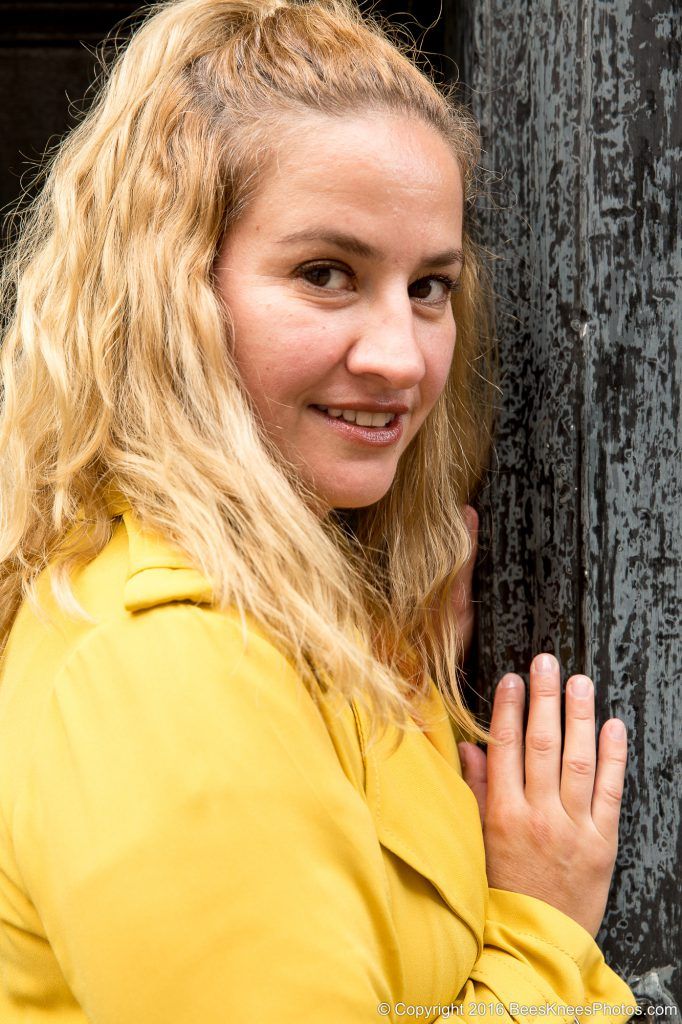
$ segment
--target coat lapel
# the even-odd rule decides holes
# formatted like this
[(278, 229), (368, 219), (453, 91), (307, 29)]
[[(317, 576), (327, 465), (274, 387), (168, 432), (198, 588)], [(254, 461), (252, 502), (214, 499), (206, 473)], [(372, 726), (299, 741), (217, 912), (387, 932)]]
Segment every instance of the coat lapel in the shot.
[(354, 704), (356, 719), (365, 751), (367, 801), (375, 823), (380, 843), (429, 880), (449, 907), (472, 931), (482, 953), (482, 939), (487, 909), (487, 886), (480, 881), (486, 877), (485, 854), (478, 804), (474, 795), (459, 773), (454, 738), (447, 719), (430, 730), (431, 739), (421, 730), (407, 731), (397, 751), (389, 752), (395, 735), (392, 728), (371, 748), (366, 747), (367, 723), (366, 710)]
[[(380, 843), (429, 880), (449, 907), (471, 929), (481, 953), (489, 890), (479, 881), (485, 878), (485, 854), (478, 806), (473, 793), (462, 778), (456, 746), (448, 715), (432, 680), (425, 708), (429, 719), (426, 733), (417, 727), (405, 733), (401, 746), (391, 752), (396, 733), (392, 726), (372, 748), (367, 745), (369, 730), (368, 710), (353, 700), (352, 704), (365, 766), (366, 797)], [(213, 594), (209, 583), (189, 562), (185, 555), (155, 535), (144, 531), (125, 499), (112, 487), (106, 497), (112, 515), (122, 514), (128, 534), (130, 565), (125, 590), (125, 606), (131, 612), (169, 601), (181, 599), (210, 603)]]

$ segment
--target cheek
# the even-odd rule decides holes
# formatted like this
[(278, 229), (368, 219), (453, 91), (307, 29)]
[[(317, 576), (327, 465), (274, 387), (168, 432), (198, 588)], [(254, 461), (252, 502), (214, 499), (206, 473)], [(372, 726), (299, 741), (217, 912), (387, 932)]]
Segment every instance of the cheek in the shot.
[(455, 344), (455, 331), (453, 326), (452, 332), (436, 341), (431, 347), (427, 360), (427, 371), (424, 389), (424, 397), (430, 408), (434, 404), (445, 387), (451, 368)]
[(290, 419), (301, 405), (318, 399), (333, 368), (337, 353), (332, 339), (321, 338), (320, 330), (281, 315), (281, 311), (265, 311), (256, 317), (251, 316), (247, 322), (242, 318), (235, 332), (234, 352), (237, 368), (253, 400), (268, 421), (282, 423)]
[[(232, 345), (235, 361), (244, 381), (251, 391), (256, 386), (266, 391), (276, 377), (277, 368), (282, 365), (282, 339), (272, 327), (279, 319), (270, 304), (259, 301), (241, 301), (241, 297), (230, 304), (233, 326), (233, 340)], [(246, 299), (250, 298), (247, 290)]]

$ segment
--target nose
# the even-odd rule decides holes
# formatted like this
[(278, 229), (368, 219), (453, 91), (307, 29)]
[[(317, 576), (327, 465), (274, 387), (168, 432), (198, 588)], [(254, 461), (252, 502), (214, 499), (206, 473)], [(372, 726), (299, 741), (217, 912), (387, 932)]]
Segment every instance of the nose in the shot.
[(418, 340), (413, 309), (408, 296), (396, 298), (394, 293), (392, 298), (384, 303), (375, 305), (371, 310), (364, 309), (364, 313), (346, 357), (346, 367), (354, 375), (374, 375), (381, 378), (394, 390), (406, 390), (412, 388), (422, 380), (426, 369), (424, 357)]

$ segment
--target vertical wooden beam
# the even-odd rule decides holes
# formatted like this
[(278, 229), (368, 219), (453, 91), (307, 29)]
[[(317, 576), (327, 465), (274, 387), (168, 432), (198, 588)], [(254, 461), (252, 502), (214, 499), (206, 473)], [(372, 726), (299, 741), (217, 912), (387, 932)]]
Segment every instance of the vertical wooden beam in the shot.
[(532, 654), (552, 650), (563, 664), (563, 679), (580, 670), (592, 676), (596, 684), (598, 725), (615, 714), (627, 721), (630, 745), (620, 849), (607, 912), (598, 940), (610, 964), (630, 981), (643, 1002), (680, 1003), (679, 796), (681, 617), (679, 354), (682, 283), (679, 207), (682, 137), (679, 97), (680, 16), (675, 0), (453, 0), (446, 10), (448, 51), (459, 66), (468, 100), (482, 125), (488, 181), (478, 211), (480, 239), (495, 253), (502, 379), (496, 453), (480, 501), (482, 520), (477, 596), (479, 601), (478, 686), (490, 701), (494, 682), (507, 670), (526, 671)]

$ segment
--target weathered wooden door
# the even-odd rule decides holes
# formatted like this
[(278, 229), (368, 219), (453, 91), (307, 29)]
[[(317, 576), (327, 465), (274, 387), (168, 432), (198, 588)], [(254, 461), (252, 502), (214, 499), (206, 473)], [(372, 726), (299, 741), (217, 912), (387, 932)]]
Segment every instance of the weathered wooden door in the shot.
[(466, 96), (482, 126), (489, 182), (479, 204), (480, 239), (494, 254), (502, 377), (496, 452), (479, 500), (482, 523), (478, 592), (479, 607), (477, 680), (486, 697), (503, 671), (527, 669), (531, 654), (550, 649), (564, 666), (564, 677), (581, 670), (595, 680), (599, 724), (614, 714), (626, 721), (630, 743), (620, 847), (607, 913), (598, 938), (608, 962), (628, 980), (639, 997), (674, 1014), (681, 1001), (679, 821), (680, 817), (680, 714), (681, 642), (680, 345), (682, 313), (682, 251), (679, 212), (682, 135), (680, 57), (681, 8), (675, 0), (452, 0), (444, 14), (443, 48), (457, 63)]

